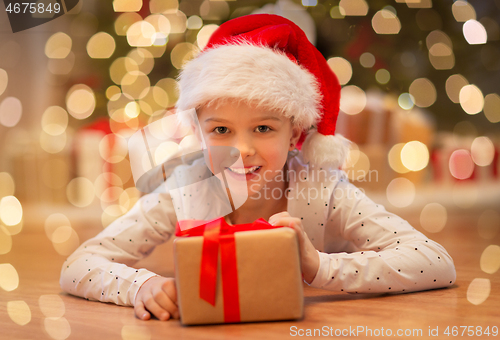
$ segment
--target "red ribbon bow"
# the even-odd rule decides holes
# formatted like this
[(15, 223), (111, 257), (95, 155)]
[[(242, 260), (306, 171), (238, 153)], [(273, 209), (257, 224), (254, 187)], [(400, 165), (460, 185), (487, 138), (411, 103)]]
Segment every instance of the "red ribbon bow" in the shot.
[(217, 277), (218, 254), (220, 246), (221, 252), (221, 265), (224, 317), (224, 322), (240, 322), (240, 316), (239, 295), (235, 240), (233, 233), (243, 231), (273, 229), (281, 226), (273, 226), (262, 218), (258, 219), (252, 223), (229, 226), (222, 217), (204, 223), (194, 220), (185, 220), (177, 222), (176, 231), (176, 236), (204, 236), (203, 243), (200, 276), (200, 297), (215, 307), (215, 300)]

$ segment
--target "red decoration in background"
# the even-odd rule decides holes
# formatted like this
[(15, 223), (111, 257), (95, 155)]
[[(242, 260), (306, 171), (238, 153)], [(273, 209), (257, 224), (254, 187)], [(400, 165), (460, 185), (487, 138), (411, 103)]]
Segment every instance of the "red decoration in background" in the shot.
[(236, 250), (234, 232), (257, 230), (262, 230), (279, 228), (282, 226), (274, 226), (270, 224), (261, 217), (252, 223), (229, 226), (222, 217), (207, 222), (196, 220), (187, 220), (179, 221), (176, 226), (176, 236), (204, 236), (203, 243), (200, 276), (200, 297), (215, 307), (215, 297), (217, 281), (217, 271), (219, 247), (221, 251), (221, 266), (224, 314), (224, 318), (225, 322), (240, 322), (240, 314), (238, 280), (238, 271), (236, 257)]

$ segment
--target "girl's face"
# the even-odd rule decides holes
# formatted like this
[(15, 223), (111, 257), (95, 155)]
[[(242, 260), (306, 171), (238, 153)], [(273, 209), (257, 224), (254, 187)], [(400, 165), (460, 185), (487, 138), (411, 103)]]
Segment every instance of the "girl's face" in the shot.
[[(244, 169), (230, 167), (228, 173), (236, 179), (247, 179), (249, 197), (256, 196), (266, 184), (271, 188), (276, 187), (277, 176), (283, 169), (289, 151), (293, 150), (300, 136), (300, 128), (292, 126), (290, 119), (283, 116), (280, 113), (263, 109), (258, 109), (246, 103), (233, 101), (229, 101), (218, 106), (203, 107), (197, 111), (201, 130), (207, 146), (230, 146), (239, 150), (244, 164)], [(282, 182), (284, 176), (280, 176)]]

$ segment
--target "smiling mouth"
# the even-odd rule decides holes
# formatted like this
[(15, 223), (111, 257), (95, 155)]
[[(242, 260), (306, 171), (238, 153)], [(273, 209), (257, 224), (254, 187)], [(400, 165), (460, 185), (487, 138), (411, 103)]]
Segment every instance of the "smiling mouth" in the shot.
[(233, 168), (229, 167), (228, 169), (232, 172), (240, 175), (244, 175), (252, 173), (256, 171), (262, 167), (260, 166), (253, 166), (255, 167), (247, 168)]

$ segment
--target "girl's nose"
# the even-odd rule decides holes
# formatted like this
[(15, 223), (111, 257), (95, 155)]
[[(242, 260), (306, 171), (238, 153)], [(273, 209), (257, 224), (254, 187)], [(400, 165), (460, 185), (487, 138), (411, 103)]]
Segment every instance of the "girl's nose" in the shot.
[(249, 156), (251, 156), (255, 154), (255, 148), (252, 141), (249, 137), (242, 136), (238, 138), (233, 146), (238, 149), (241, 154), (241, 156), (243, 159)]

